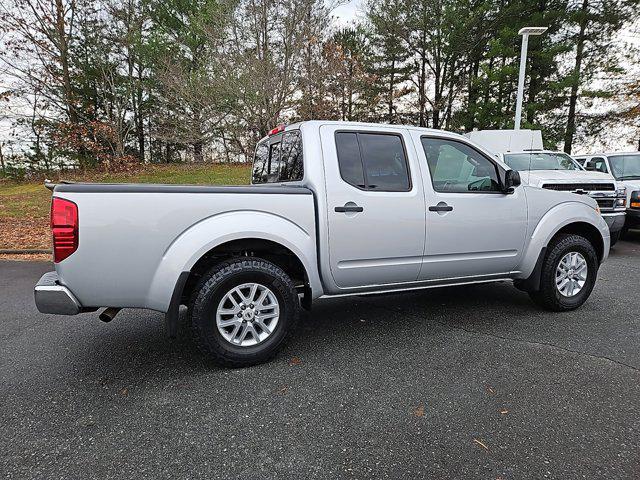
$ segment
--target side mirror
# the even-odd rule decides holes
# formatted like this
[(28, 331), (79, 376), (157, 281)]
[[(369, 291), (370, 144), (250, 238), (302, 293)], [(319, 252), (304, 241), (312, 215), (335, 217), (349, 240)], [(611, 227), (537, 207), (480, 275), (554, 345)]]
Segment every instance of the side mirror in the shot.
[(597, 169), (596, 162), (594, 161), (587, 161), (584, 166), (586, 171), (594, 171)]
[(521, 180), (518, 170), (507, 170), (505, 174), (505, 193), (511, 193), (515, 187), (521, 185)]

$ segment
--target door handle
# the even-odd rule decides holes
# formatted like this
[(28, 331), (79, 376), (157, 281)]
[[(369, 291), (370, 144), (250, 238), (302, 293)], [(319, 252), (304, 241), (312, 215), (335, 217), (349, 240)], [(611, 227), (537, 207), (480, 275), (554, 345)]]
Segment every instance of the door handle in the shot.
[(428, 209), (429, 211), (438, 212), (448, 212), (453, 210), (453, 206), (448, 205), (442, 202), (437, 205), (433, 206), (429, 206)]
[(335, 212), (341, 213), (352, 212), (361, 212), (364, 210), (363, 207), (355, 205), (350, 205), (346, 204), (343, 206), (337, 206), (334, 208)]

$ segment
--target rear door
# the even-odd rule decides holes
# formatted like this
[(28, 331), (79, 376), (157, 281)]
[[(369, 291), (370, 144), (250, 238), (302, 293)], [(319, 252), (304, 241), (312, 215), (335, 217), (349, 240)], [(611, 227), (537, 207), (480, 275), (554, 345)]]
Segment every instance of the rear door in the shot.
[(416, 133), (414, 138), (422, 164), (428, 168), (423, 168), (427, 211), (425, 256), (420, 279), (425, 280), (492, 276), (511, 272), (517, 265), (521, 256), (527, 229), (527, 208), (524, 190), (521, 186), (508, 195), (503, 192), (499, 167), (495, 162), (466, 142), (453, 138), (420, 135)]
[(405, 130), (380, 127), (363, 127), (356, 130), (344, 129), (344, 126), (326, 125), (320, 128), (323, 148), (328, 219), (330, 270), (336, 285), (342, 289), (416, 281), (421, 266), (425, 231), (424, 198), (420, 172), (410, 138)]

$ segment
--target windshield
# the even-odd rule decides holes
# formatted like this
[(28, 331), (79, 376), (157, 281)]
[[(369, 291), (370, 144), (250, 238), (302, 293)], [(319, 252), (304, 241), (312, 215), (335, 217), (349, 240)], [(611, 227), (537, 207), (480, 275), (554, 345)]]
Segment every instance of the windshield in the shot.
[(635, 154), (613, 155), (609, 157), (610, 166), (613, 174), (617, 180), (621, 180), (640, 179), (640, 154)]
[(513, 169), (518, 171), (539, 170), (583, 170), (567, 154), (561, 153), (537, 152), (532, 153), (504, 154), (505, 163)]

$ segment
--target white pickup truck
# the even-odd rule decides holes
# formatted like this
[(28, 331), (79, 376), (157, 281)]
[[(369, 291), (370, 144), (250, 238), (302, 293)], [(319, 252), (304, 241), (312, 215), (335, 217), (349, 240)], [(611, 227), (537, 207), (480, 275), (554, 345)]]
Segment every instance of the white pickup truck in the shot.
[(623, 232), (631, 228), (640, 228), (640, 151), (634, 152), (620, 152), (598, 153), (587, 155), (579, 155), (574, 157), (586, 170), (600, 172), (613, 175), (618, 183), (626, 188), (627, 201), (626, 220)]
[(591, 294), (600, 264), (609, 256), (609, 231), (593, 198), (521, 185), (519, 174), (462, 136), (437, 130), (399, 126), (322, 121), (311, 121), (275, 129), (257, 145), (251, 187), (144, 185), (58, 184), (53, 190), (52, 223), (55, 271), (44, 275), (35, 287), (35, 301), (41, 313), (74, 314), (108, 307), (100, 316), (109, 321), (121, 307), (146, 308), (163, 312), (170, 336), (176, 334), (180, 305), (186, 305), (195, 340), (206, 354), (223, 365), (240, 366), (262, 362), (274, 355), (297, 320), (300, 307), (309, 308), (313, 300), (326, 297), (408, 290), (510, 279), (547, 310), (562, 311), (580, 307)]

